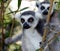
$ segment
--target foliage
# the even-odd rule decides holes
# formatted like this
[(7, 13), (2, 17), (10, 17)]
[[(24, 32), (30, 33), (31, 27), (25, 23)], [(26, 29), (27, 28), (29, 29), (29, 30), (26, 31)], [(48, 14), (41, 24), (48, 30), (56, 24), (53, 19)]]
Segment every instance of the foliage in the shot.
[(12, 44), (8, 47), (10, 47), (9, 51), (22, 51), (21, 48), (22, 47), (16, 44)]
[[(0, 0), (0, 5), (3, 2), (4, 3), (4, 19), (3, 19), (3, 22), (4, 23), (3, 26), (4, 26), (5, 32), (4, 34), (6, 35), (4, 36), (6, 38), (10, 36), (11, 29), (12, 25), (13, 25), (13, 31), (15, 27), (20, 26), (20, 23), (16, 19), (14, 20), (14, 25), (12, 24), (12, 21), (13, 21), (12, 16), (14, 14), (15, 15), (17, 12), (20, 12), (28, 8), (28, 7), (27, 7), (20, 9), (21, 2), (22, 0), (18, 0), (18, 5), (17, 6), (18, 6), (18, 9), (14, 11), (11, 10), (9, 10), (9, 5), (12, 0), (4, 0), (4, 1)], [(14, 44), (15, 47), (14, 51), (20, 51), (21, 49), (20, 50), (21, 46), (20, 45)], [(2, 28), (1, 28), (2, 27), (2, 22), (0, 23), (0, 28), (1, 30), (0, 30), (0, 38), (2, 34)], [(11, 35), (15, 34), (12, 32)], [(3, 6), (1, 5), (1, 6)], [(7, 13), (7, 12), (9, 12)], [(11, 46), (9, 45), (9, 46)], [(9, 47), (7, 46), (9, 48)], [(5, 2), (4, 2), (5, 1)], [(20, 10), (19, 9), (20, 9)], [(12, 15), (11, 14), (12, 14)]]
[(40, 48), (36, 50), (36, 51), (40, 51)]
[(30, 7), (26, 7), (19, 10), (13, 11), (11, 11), (8, 13), (6, 14), (10, 14), (20, 12)]
[(55, 0), (56, 8), (56, 10), (59, 10), (60, 8), (60, 0)]
[(1, 3), (1, 0), (0, 1)]
[(18, 0), (18, 10), (20, 8), (21, 2), (23, 0)]

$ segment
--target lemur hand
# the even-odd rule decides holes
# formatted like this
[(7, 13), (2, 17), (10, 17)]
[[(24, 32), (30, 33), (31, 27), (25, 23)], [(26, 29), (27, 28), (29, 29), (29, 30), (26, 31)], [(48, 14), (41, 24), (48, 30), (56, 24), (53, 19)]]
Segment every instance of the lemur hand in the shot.
[(5, 44), (11, 44), (12, 42), (12, 38), (10, 37), (5, 39)]

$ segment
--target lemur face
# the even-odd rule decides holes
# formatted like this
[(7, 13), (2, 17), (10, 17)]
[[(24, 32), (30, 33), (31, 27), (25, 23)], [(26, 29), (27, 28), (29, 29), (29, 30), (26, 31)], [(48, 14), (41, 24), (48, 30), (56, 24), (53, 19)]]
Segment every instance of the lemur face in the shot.
[[(44, 16), (44, 20), (45, 18), (48, 14), (50, 6), (50, 3), (48, 2), (40, 2), (42, 3), (37, 2), (36, 5), (38, 9), (38, 12), (42, 14)], [(54, 8), (52, 8), (51, 13), (52, 16), (53, 12)]]
[(48, 4), (44, 3), (46, 4), (41, 4), (41, 6), (39, 6), (39, 8), (40, 12), (44, 15), (47, 15), (48, 13), (49, 7), (50, 9), (50, 4), (46, 3)]
[(38, 20), (35, 16), (35, 12), (31, 11), (27, 11), (23, 13), (22, 13), (20, 17), (20, 21), (23, 29), (26, 29), (33, 28), (37, 25), (38, 21)]

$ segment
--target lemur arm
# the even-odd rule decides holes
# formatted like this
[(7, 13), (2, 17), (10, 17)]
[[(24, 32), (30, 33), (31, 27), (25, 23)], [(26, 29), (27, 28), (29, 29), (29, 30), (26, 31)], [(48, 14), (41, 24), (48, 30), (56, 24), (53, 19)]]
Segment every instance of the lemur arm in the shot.
[(23, 35), (22, 32), (21, 34), (15, 35), (11, 37), (5, 39), (5, 44), (14, 43), (20, 40), (21, 40), (21, 39)]

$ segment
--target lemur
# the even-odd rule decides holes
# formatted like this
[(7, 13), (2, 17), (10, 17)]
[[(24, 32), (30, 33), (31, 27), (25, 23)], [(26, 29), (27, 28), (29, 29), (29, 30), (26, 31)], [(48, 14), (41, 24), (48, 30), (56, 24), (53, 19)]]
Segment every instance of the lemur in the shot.
[[(36, 1), (38, 2), (36, 2), (36, 6), (38, 9), (38, 13), (42, 14), (44, 20), (45, 22), (48, 14), (48, 12), (50, 7), (50, 3), (45, 1), (43, 2)], [(51, 19), (54, 15), (55, 11), (54, 10), (54, 6), (56, 5), (53, 5), (51, 12), (50, 18), (51, 16), (50, 20), (51, 22)]]
[[(58, 12), (57, 12), (53, 9), (55, 9), (54, 6), (56, 5), (53, 5), (51, 12), (50, 18), (49, 22), (50, 21), (49, 23), (52, 27), (53, 28), (54, 26), (56, 31), (54, 33), (53, 31), (48, 33), (47, 36), (47, 42), (49, 40), (54, 36), (56, 32), (60, 31), (59, 28), (60, 30), (60, 23), (58, 22), (60, 22), (58, 18)], [(42, 16), (45, 23), (44, 23), (45, 25), (46, 21), (48, 13), (50, 7), (50, 3), (48, 2), (43, 1), (45, 2), (41, 2), (37, 1), (36, 4), (36, 6), (38, 9), (37, 13), (40, 13)], [(60, 51), (60, 41), (56, 42), (56, 40), (53, 40), (50, 45), (53, 50), (47, 50), (48, 48), (44, 51)], [(60, 38), (60, 36), (57, 37)], [(51, 28), (51, 27), (50, 26), (50, 28)]]
[(7, 44), (15, 42), (19, 40), (22, 40), (22, 51), (35, 51), (40, 48), (40, 43), (42, 40), (43, 32), (43, 28), (44, 22), (42, 20), (42, 15), (40, 13), (39, 16), (33, 11), (26, 11), (22, 13), (21, 12), (20, 19), (20, 23), (22, 27), (23, 31), (22, 29), (22, 33), (15, 37), (10, 38), (12, 37), (6, 39), (5, 42)]

